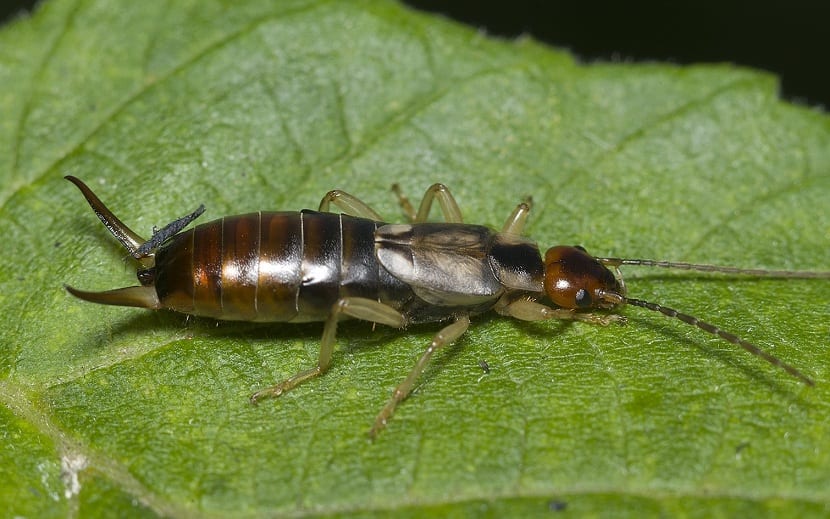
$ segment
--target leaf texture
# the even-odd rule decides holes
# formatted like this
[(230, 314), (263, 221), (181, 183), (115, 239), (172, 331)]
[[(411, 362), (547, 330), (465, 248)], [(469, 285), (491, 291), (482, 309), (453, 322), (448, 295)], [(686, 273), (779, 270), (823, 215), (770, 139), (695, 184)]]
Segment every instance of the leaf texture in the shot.
[(543, 516), (562, 510), (585, 516), (799, 516), (826, 514), (830, 505), (830, 365), (828, 361), (830, 281), (768, 280), (627, 269), (629, 293), (686, 311), (741, 335), (808, 373), (818, 384), (809, 389), (757, 358), (678, 322), (635, 308), (624, 309), (628, 326), (603, 328), (582, 324), (527, 324), (481, 315), (460, 342), (438, 355), (376, 443), (367, 442), (367, 429), (393, 388), (408, 372), (438, 327), (420, 326), (401, 332), (359, 323), (343, 324), (331, 371), (276, 400), (250, 407), (247, 395), (315, 363), (322, 326), (233, 324), (82, 303), (64, 292), (63, 283), (96, 291), (135, 284), (132, 265), (63, 175), (83, 178), (122, 220), (143, 235), (204, 203), (207, 219), (252, 211), (314, 209), (324, 192), (340, 187), (366, 201), (392, 222), (402, 219), (389, 186), (396, 181), (414, 201), (434, 181), (449, 185), (469, 222), (499, 227), (517, 202), (531, 194), (535, 203), (527, 233), (544, 247), (580, 243), (599, 256), (643, 257), (773, 268), (827, 270), (830, 233), (830, 120), (825, 114), (779, 101), (775, 77), (730, 65), (579, 64), (570, 55), (526, 39), (506, 42), (387, 1), (126, 2), (122, 0), (54, 0), (0, 30), (0, 217), (5, 265), (0, 271), (0, 432), (0, 503), (14, 516), (310, 517)]

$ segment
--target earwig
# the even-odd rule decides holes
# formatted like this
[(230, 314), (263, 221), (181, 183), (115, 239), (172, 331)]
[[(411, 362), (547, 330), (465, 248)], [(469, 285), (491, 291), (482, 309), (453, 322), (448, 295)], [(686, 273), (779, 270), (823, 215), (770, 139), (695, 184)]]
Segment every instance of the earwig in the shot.
[[(532, 205), (529, 199), (517, 205), (499, 232), (483, 226), (464, 224), (457, 203), (446, 187), (437, 183), (427, 190), (417, 211), (397, 186), (393, 187), (409, 224), (386, 224), (370, 206), (339, 189), (326, 194), (317, 211), (262, 212), (226, 217), (183, 230), (204, 211), (204, 206), (154, 232), (147, 241), (121, 222), (81, 180), (68, 175), (104, 224), (138, 263), (137, 275), (140, 285), (93, 293), (66, 286), (71, 295), (93, 303), (169, 310), (221, 320), (273, 322), (325, 322), (317, 365), (250, 396), (251, 403), (279, 395), (325, 372), (331, 365), (338, 320), (352, 318), (401, 329), (416, 323), (449, 321), (434, 338), (375, 419), (370, 434), (373, 439), (386, 425), (398, 404), (408, 396), (435, 352), (463, 336), (470, 324), (470, 317), (491, 310), (523, 321), (576, 320), (600, 325), (625, 324), (625, 317), (609, 312), (628, 305), (644, 308), (681, 321), (738, 346), (812, 387), (813, 380), (796, 368), (738, 336), (705, 321), (660, 304), (628, 297), (619, 266), (634, 265), (785, 278), (830, 278), (830, 272), (762, 270), (665, 261), (593, 257), (583, 247), (554, 246), (542, 257), (537, 244), (521, 236)], [(437, 201), (445, 222), (426, 223), (433, 201)], [(328, 212), (332, 203), (345, 214)]]

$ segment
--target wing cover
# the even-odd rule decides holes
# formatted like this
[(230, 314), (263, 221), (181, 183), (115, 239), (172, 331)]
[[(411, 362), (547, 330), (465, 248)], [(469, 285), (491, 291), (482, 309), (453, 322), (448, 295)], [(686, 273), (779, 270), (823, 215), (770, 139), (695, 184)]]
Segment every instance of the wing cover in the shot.
[(488, 259), (488, 253), (494, 232), (486, 227), (464, 224), (424, 223), (415, 225), (395, 224), (382, 226), (375, 232), (375, 251), (380, 264), (394, 276), (408, 284), (419, 297), (432, 304), (443, 306), (468, 306), (479, 305), (499, 298), (504, 288), (494, 274)]

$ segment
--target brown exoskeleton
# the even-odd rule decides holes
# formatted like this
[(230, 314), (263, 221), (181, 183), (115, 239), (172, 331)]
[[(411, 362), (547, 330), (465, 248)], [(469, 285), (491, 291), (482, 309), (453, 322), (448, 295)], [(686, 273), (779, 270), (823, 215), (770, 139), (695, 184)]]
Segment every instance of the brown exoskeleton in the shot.
[[(459, 338), (470, 326), (470, 317), (491, 310), (526, 322), (553, 319), (577, 320), (602, 325), (625, 322), (621, 315), (595, 312), (634, 305), (678, 319), (739, 346), (811, 386), (814, 382), (799, 370), (737, 336), (701, 320), (662, 305), (628, 297), (618, 267), (628, 264), (790, 278), (830, 278), (830, 272), (773, 271), (670, 262), (593, 257), (580, 247), (554, 246), (542, 257), (537, 244), (521, 236), (530, 208), (529, 201), (518, 205), (498, 233), (484, 226), (464, 224), (455, 200), (445, 186), (437, 183), (428, 189), (417, 212), (403, 195), (396, 191), (410, 224), (386, 224), (368, 205), (343, 191), (331, 191), (322, 199), (318, 211), (262, 212), (226, 217), (183, 230), (204, 208), (171, 223), (146, 240), (127, 228), (78, 178), (66, 177), (78, 187), (103, 223), (137, 261), (140, 285), (95, 293), (66, 287), (74, 296), (96, 303), (171, 310), (214, 319), (269, 322), (325, 322), (317, 365), (252, 395), (251, 402), (277, 396), (326, 371), (331, 363), (337, 325), (340, 318), (354, 318), (402, 329), (414, 323), (447, 321), (378, 415), (370, 432), (372, 438), (383, 429), (397, 406), (407, 396), (435, 352)], [(438, 201), (445, 223), (426, 223), (433, 201)], [(346, 214), (329, 213), (331, 203)]]

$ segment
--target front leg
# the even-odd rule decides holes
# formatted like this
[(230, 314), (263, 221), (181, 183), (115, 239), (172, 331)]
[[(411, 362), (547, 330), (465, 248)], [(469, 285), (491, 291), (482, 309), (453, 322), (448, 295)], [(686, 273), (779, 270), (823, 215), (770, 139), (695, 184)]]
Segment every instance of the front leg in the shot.
[(521, 235), (522, 233), (532, 206), (532, 198), (528, 196), (522, 203), (518, 204), (503, 226), (502, 233)]
[(627, 321), (625, 317), (617, 314), (600, 314), (579, 312), (570, 309), (554, 308), (532, 301), (525, 299), (519, 299), (507, 303), (501, 304), (496, 306), (495, 310), (502, 315), (508, 316), (525, 321), (538, 321), (551, 319), (570, 320), (577, 320), (605, 326), (614, 323), (622, 325)]

